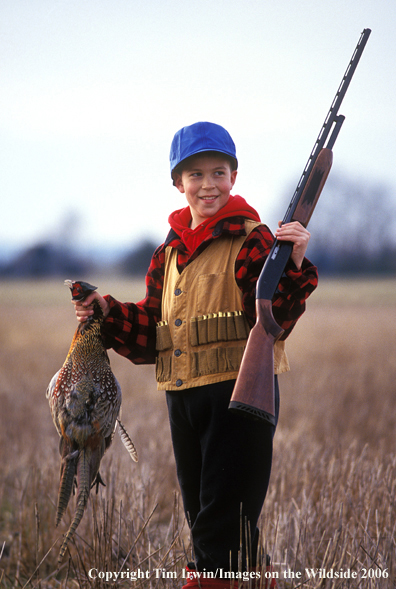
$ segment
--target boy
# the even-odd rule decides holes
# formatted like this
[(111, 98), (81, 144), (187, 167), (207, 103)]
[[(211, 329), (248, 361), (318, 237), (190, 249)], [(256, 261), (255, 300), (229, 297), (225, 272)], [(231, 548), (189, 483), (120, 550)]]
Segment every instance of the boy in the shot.
[[(157, 388), (165, 390), (178, 476), (186, 515), (192, 532), (195, 563), (187, 566), (200, 572), (239, 571), (238, 552), (240, 548), (240, 522), (247, 526), (249, 538), (247, 547), (243, 530), (242, 570), (256, 566), (258, 535), (257, 523), (268, 487), (272, 458), (272, 442), (275, 428), (268, 423), (255, 422), (227, 410), (249, 330), (255, 324), (255, 284), (274, 239), (268, 228), (260, 222), (259, 214), (240, 196), (230, 196), (236, 179), (238, 164), (234, 144), (228, 132), (220, 126), (205, 121), (180, 129), (173, 139), (170, 155), (172, 184), (186, 197), (188, 206), (171, 214), (169, 218), (171, 229), (164, 243), (154, 253), (146, 278), (146, 299), (136, 304), (119, 302), (110, 296), (102, 297), (95, 292), (82, 304), (76, 304), (77, 320), (84, 321), (92, 313), (91, 304), (94, 297), (98, 299), (106, 318), (103, 329), (104, 343), (135, 363), (156, 363)], [(275, 233), (278, 239), (294, 242), (292, 254), (273, 300), (273, 315), (284, 331), (284, 341), (305, 309), (305, 300), (317, 285), (317, 269), (304, 257), (311, 234), (298, 223), (279, 226)], [(220, 579), (218, 572), (215, 579), (188, 580), (186, 587), (229, 589), (229, 580)], [(288, 370), (283, 341), (275, 349), (275, 373)], [(279, 393), (275, 375), (277, 402)]]

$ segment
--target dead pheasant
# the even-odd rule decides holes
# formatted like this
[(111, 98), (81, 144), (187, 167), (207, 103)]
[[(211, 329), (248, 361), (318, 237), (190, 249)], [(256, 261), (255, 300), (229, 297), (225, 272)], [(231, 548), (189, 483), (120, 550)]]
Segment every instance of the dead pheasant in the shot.
[[(64, 539), (59, 553), (58, 564), (61, 562), (70, 541), (82, 518), (92, 486), (103, 483), (99, 470), (101, 460), (106, 450), (110, 446), (118, 423), (121, 438), (133, 460), (137, 462), (137, 454), (134, 446), (125, 429), (119, 420), (119, 414), (121, 406), (121, 388), (111, 369), (109, 359), (101, 339), (101, 325), (104, 317), (99, 304), (95, 299), (94, 304), (94, 314), (87, 322), (80, 324), (75, 333), (66, 359), (62, 367), (53, 377), (48, 387), (46, 395), (48, 399), (53, 420), (60, 437), (59, 451), (62, 457), (56, 517), (56, 526), (60, 523), (62, 517), (65, 512), (77, 478), (77, 504), (73, 519)], [(81, 301), (98, 288), (84, 282), (64, 281), (72, 293), (72, 300)]]

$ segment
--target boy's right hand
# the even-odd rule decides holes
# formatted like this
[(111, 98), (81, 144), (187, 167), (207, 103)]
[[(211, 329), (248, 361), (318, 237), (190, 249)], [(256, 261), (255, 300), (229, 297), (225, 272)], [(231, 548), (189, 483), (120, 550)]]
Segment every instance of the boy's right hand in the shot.
[(102, 309), (104, 317), (108, 315), (110, 308), (108, 303), (99, 293), (95, 291), (88, 296), (84, 301), (72, 301), (75, 307), (75, 313), (78, 321), (82, 323), (87, 321), (88, 317), (93, 316), (93, 309), (92, 302), (97, 299)]

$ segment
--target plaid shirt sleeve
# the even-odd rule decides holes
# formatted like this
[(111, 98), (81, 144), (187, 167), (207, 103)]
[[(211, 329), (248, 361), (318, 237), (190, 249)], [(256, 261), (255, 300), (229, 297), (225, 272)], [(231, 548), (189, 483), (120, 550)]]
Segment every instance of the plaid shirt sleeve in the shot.
[[(286, 339), (291, 332), (299, 318), (305, 312), (305, 301), (316, 288), (318, 280), (317, 268), (305, 257), (300, 271), (290, 259), (273, 299), (273, 314), (276, 321), (285, 330), (280, 339)], [(236, 281), (243, 294), (243, 306), (249, 323), (252, 327), (256, 321), (255, 304), (255, 292), (256, 282), (274, 241), (274, 237), (266, 225), (257, 228), (250, 233), (239, 253), (236, 263)]]
[(118, 353), (136, 364), (151, 364), (155, 362), (156, 352), (155, 346), (156, 334), (156, 324), (161, 318), (161, 306), (164, 269), (164, 250), (159, 247), (154, 254), (146, 278), (146, 297), (138, 303), (121, 303), (109, 295), (104, 296), (110, 305), (110, 311), (101, 330), (105, 347), (112, 348)]

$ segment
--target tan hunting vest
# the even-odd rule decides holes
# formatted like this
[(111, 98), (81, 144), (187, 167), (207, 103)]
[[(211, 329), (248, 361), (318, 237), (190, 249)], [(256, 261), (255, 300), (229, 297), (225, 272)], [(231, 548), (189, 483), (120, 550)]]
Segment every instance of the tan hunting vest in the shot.
[[(158, 354), (156, 365), (156, 373), (159, 390), (181, 390), (227, 380), (236, 379), (249, 332), (249, 327), (242, 308), (242, 294), (235, 280), (235, 263), (239, 252), (247, 236), (235, 236), (230, 239), (219, 238), (211, 243), (199, 256), (180, 273), (177, 268), (177, 248), (167, 247), (165, 251), (165, 267), (162, 304), (162, 320), (157, 324), (156, 343)], [(289, 368), (283, 341), (275, 343), (274, 356), (275, 373), (286, 372)], [(261, 223), (245, 220), (245, 227), (247, 235)]]

